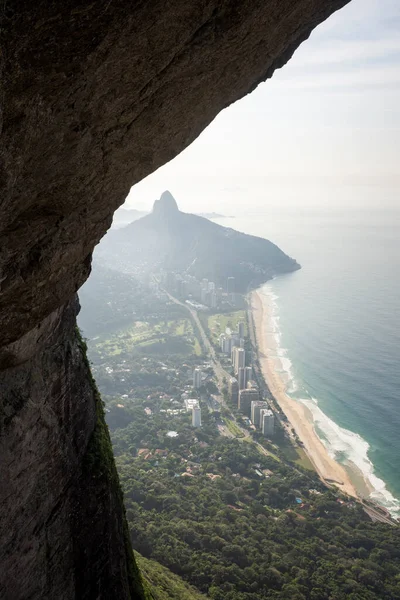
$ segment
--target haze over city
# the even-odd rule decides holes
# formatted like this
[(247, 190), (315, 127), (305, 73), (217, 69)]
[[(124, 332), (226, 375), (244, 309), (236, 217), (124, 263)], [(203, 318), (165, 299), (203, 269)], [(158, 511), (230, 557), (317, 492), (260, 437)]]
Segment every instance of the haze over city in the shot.
[(148, 210), (164, 189), (171, 189), (183, 211), (210, 210), (237, 214), (266, 204), (270, 209), (296, 206), (318, 208), (337, 206), (347, 208), (397, 208), (400, 183), (398, 172), (398, 157), (400, 153), (400, 4), (394, 0), (354, 0), (316, 29), (283, 69), (276, 71), (272, 79), (261, 85), (251, 94), (222, 112), (193, 144), (172, 161), (132, 188), (124, 206)]

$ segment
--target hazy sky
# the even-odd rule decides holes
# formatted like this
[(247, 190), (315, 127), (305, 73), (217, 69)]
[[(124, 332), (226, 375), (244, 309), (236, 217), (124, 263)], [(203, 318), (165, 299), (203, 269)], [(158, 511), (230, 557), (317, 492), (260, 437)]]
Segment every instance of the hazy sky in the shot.
[(188, 211), (207, 210), (238, 212), (267, 203), (271, 209), (296, 205), (325, 207), (334, 203), (346, 207), (397, 206), (400, 189), (400, 0), (354, 0), (329, 19), (315, 30), (308, 41), (304, 42), (287, 65), (250, 95), (223, 111), (192, 145), (172, 161), (132, 188), (127, 200), (129, 207), (149, 208), (164, 189), (169, 189), (176, 198), (181, 209)]

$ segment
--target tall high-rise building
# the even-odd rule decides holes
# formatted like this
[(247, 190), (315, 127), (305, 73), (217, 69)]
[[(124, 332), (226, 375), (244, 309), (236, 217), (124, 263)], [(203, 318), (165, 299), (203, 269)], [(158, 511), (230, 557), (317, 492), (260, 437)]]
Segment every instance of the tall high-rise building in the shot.
[(205, 305), (209, 305), (210, 303), (210, 292), (206, 289), (203, 288), (201, 291), (201, 303)]
[(239, 368), (238, 371), (238, 377), (237, 375), (239, 390), (245, 389), (246, 387), (245, 374), (246, 376), (245, 369), (243, 368)]
[(232, 359), (234, 372), (237, 375), (239, 368), (244, 368), (245, 366), (245, 351), (244, 349), (239, 347), (235, 347), (233, 353), (233, 361)]
[(208, 284), (208, 291), (215, 291), (215, 282), (210, 281)]
[(264, 401), (257, 400), (253, 400), (251, 403), (251, 420), (253, 424), (257, 427), (260, 427), (260, 414), (261, 410), (266, 409), (268, 409), (268, 404)]
[(245, 351), (244, 349), (239, 347), (237, 351), (237, 368), (245, 368)]
[(234, 333), (230, 335), (232, 342), (232, 347), (240, 347), (240, 340), (237, 334), (235, 333)]
[(234, 358), (233, 351), (234, 353), (234, 348), (239, 347), (239, 340), (237, 335), (236, 334), (232, 334), (228, 336), (230, 345), (230, 351), (232, 363), (234, 362)]
[(199, 368), (195, 368), (193, 374), (193, 385), (194, 389), (198, 389), (201, 387), (202, 383), (202, 374), (200, 369)]
[(237, 347), (232, 347), (231, 350), (231, 358), (233, 370), (236, 374), (236, 371), (235, 366), (237, 361), (236, 357)]
[(225, 352), (225, 348), (226, 336), (225, 334), (221, 334), (219, 337), (220, 347), (221, 352)]
[(239, 338), (244, 338), (245, 336), (245, 323), (242, 321), (238, 323), (238, 332)]
[(211, 308), (216, 308), (217, 306), (217, 295), (215, 291), (212, 291), (210, 294), (210, 304)]
[(245, 415), (250, 418), (251, 414), (251, 402), (259, 400), (259, 393), (257, 389), (244, 389), (239, 391), (238, 409)]
[(227, 336), (225, 342), (225, 346), (224, 353), (228, 355), (228, 357), (231, 353), (231, 340), (230, 336)]
[(231, 342), (230, 337), (225, 334), (221, 334), (219, 338), (220, 344), (220, 348), (222, 353), (229, 355), (231, 354), (231, 349), (230, 351), (231, 346)]
[(271, 437), (274, 434), (275, 420), (273, 412), (269, 409), (264, 409), (260, 411), (260, 415), (261, 427), (263, 435), (267, 437)]
[(234, 293), (235, 291), (235, 278), (233, 277), (228, 277), (227, 280), (227, 293), (230, 294)]
[(238, 397), (239, 391), (237, 378), (232, 377), (229, 379), (228, 386), (228, 393), (231, 400), (234, 405), (237, 406), (238, 404)]
[(201, 427), (201, 411), (200, 407), (196, 406), (198, 407), (193, 407), (192, 412), (192, 426), (198, 428), (196, 427)]
[(245, 346), (245, 339), (243, 338), (239, 338), (239, 346), (242, 348), (246, 347)]
[(252, 379), (252, 367), (248, 366), (249, 367), (245, 367), (245, 387), (247, 387), (247, 385)]

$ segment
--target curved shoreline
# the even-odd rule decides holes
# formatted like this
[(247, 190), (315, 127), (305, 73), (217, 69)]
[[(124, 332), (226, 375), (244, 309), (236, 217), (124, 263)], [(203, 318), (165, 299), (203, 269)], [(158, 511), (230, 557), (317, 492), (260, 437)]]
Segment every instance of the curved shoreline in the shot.
[(289, 397), (286, 392), (285, 383), (275, 365), (276, 358), (272, 356), (273, 346), (273, 332), (270, 325), (271, 309), (263, 300), (258, 290), (249, 293), (249, 300), (253, 317), (256, 340), (261, 370), (273, 396), (289, 421), (290, 426), (294, 429), (313, 465), (320, 476), (329, 485), (335, 485), (343, 492), (350, 496), (358, 498), (371, 492), (367, 482), (363, 479), (362, 490), (365, 494), (361, 494), (352, 481), (346, 469), (332, 458), (315, 431), (312, 413), (305, 405)]

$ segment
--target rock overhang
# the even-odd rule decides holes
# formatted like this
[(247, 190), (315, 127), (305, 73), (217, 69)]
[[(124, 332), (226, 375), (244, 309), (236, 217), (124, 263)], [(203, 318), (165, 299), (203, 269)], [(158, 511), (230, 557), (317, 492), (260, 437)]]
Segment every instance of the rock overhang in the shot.
[[(3, 115), (1, 143), (2, 171), (0, 177), (1, 202), (0, 215), (0, 321), (3, 347), (16, 342), (37, 328), (71, 298), (90, 273), (91, 252), (110, 226), (114, 210), (123, 203), (130, 187), (176, 155), (194, 140), (222, 109), (246, 94), (284, 65), (316, 26), (350, 0), (268, 0), (192, 1), (172, 0), (166, 4), (160, 0), (145, 3), (72, 1), (51, 3), (41, 0), (33, 5), (27, 0), (22, 0), (3, 13), (2, 40)], [(30, 347), (19, 347), (19, 356), (29, 355)]]

